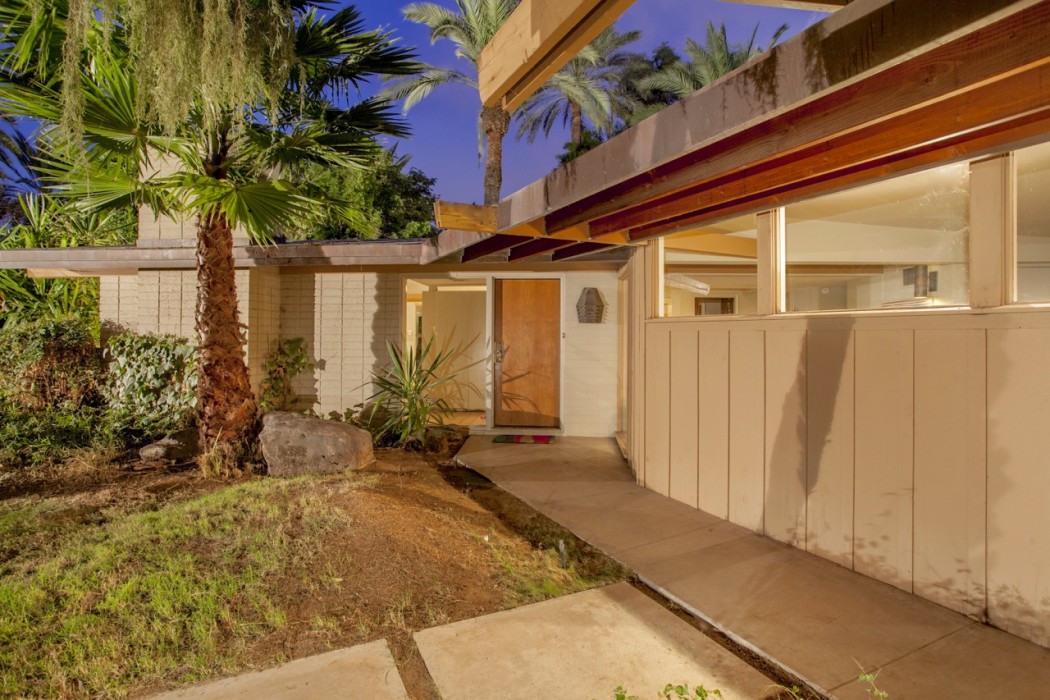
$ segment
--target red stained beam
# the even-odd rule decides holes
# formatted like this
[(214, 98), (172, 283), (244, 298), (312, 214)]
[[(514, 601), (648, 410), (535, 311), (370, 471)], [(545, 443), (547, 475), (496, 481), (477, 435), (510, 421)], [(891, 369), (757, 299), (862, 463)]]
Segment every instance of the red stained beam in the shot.
[(557, 250), (552, 254), (552, 261), (560, 261), (596, 252), (613, 247), (608, 245), (590, 242), (577, 243)]
[(522, 260), (573, 245), (574, 241), (545, 238), (537, 238), (516, 246), (510, 251), (509, 257), (509, 261), (513, 262)]
[(510, 248), (528, 239), (524, 237), (510, 235), (498, 234), (473, 244), (464, 250), (461, 258), (462, 262), (470, 262), (478, 259)]

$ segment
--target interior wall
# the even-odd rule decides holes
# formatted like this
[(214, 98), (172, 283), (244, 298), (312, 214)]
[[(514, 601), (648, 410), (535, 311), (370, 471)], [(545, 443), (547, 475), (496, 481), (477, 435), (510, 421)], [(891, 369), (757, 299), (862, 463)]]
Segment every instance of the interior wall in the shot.
[(485, 410), (485, 365), (488, 358), (486, 338), (486, 293), (482, 291), (427, 291), (422, 293), (423, 344), (433, 341), (433, 350), (441, 352), (453, 352), (448, 368), (454, 379), (439, 387), (441, 396), (456, 410)]
[(645, 430), (644, 452), (631, 455), (643, 463), (639, 480), (647, 487), (873, 577), (993, 624), (1044, 646), (1050, 646), (1050, 471), (1046, 467), (1050, 436), (1045, 424), (1050, 408), (1050, 311), (1033, 309), (993, 313), (958, 311), (830, 318), (670, 319), (644, 321), (645, 364), (642, 390)]

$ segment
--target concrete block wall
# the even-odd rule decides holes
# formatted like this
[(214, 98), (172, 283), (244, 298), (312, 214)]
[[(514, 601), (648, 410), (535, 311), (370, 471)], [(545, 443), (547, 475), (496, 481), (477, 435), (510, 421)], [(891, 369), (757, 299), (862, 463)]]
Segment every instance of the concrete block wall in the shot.
[(100, 278), (99, 312), (101, 329), (103, 340), (125, 329), (137, 330), (138, 318), (138, 275), (120, 275), (118, 276), (104, 276)]
[(157, 216), (148, 208), (142, 207), (139, 211), (138, 239), (140, 243), (146, 241), (167, 241), (181, 239), (196, 240), (196, 223), (194, 219), (176, 219), (165, 215)]
[[(576, 436), (609, 437), (616, 431), (617, 406), (618, 337), (617, 316), (617, 293), (618, 277), (616, 272), (567, 272), (563, 289), (563, 381), (562, 422), (566, 434)], [(585, 287), (593, 287), (599, 290), (606, 303), (605, 317), (602, 323), (579, 323), (575, 305)]]
[(194, 270), (187, 271), (140, 271), (137, 277), (137, 300), (135, 313), (136, 319), (132, 329), (144, 333), (169, 334), (189, 339), (194, 339), (194, 316), (196, 301), (196, 278)]
[[(242, 287), (238, 286), (239, 302), (246, 310), (241, 312), (242, 323), (247, 323), (247, 355), (251, 385), (258, 397), (266, 371), (265, 366), (268, 359), (276, 349), (280, 339), (280, 322), (281, 278), (279, 270), (275, 268), (256, 268), (248, 271), (248, 285), (247, 294), (241, 294)], [(243, 297), (247, 297), (247, 302), (243, 302)]]
[(371, 382), (372, 374), (386, 366), (386, 342), (400, 342), (400, 278), (397, 274), (375, 273), (285, 273), (280, 276), (280, 338), (303, 337), (316, 367), (312, 373), (300, 375), (294, 384), (301, 408), (310, 408), (322, 415), (334, 411), (341, 412), (363, 401), (374, 392)]

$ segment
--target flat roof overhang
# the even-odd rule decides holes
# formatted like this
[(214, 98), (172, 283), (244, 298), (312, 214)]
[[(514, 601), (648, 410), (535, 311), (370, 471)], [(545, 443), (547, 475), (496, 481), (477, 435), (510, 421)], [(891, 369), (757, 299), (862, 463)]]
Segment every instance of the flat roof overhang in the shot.
[(1050, 0), (962, 0), (940, 6), (935, 14), (923, 0), (857, 0), (761, 57), (499, 202), (495, 234), (575, 239), (576, 245), (614, 241), (635, 242), (686, 230), (720, 218), (767, 209), (808, 196), (953, 159), (971, 158), (1050, 132)]
[[(574, 251), (543, 250), (537, 255), (509, 254), (502, 243), (507, 237), (493, 235), (487, 232), (446, 229), (433, 238), (406, 240), (300, 242), (258, 246), (242, 242), (234, 247), (235, 268), (290, 267), (309, 269), (338, 268), (397, 268), (463, 266), (467, 264), (511, 264), (526, 261), (541, 264), (563, 262), (587, 255), (586, 263), (621, 263), (626, 258), (602, 245), (589, 244)], [(20, 249), (0, 250), (0, 269), (25, 269), (31, 278), (86, 277), (135, 274), (140, 270), (187, 270), (196, 268), (195, 240), (191, 239), (171, 239), (144, 242), (137, 246), (112, 246)], [(534, 238), (511, 237), (515, 243), (534, 241)]]

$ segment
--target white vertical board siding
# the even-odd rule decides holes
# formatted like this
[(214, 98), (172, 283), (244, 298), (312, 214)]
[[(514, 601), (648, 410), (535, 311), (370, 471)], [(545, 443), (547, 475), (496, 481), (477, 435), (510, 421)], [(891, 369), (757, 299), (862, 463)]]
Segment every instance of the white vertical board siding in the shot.
[(670, 434), (669, 458), (670, 462), (670, 474), (669, 493), (672, 498), (694, 507), (698, 507), (698, 427), (699, 423), (698, 372), (699, 367), (698, 348), (698, 333), (694, 329), (670, 333), (670, 368), (671, 376), (669, 404), (670, 408), (669, 424)]
[(914, 485), (913, 592), (944, 605), (974, 615), (983, 615), (985, 595), (986, 416), (985, 375), (986, 369), (985, 330), (929, 330), (915, 330)]
[(729, 331), (708, 331), (700, 330), (698, 341), (699, 352), (698, 395), (700, 416), (699, 420), (698, 475), (698, 508), (723, 518), (728, 518), (729, 502)]
[(988, 334), (988, 452), (990, 463), (988, 483), (988, 567), (989, 619), (994, 624), (1045, 646), (1050, 646), (1050, 329), (1011, 329), (992, 329)]
[(912, 498), (914, 431), (914, 373), (913, 332), (908, 330), (856, 330), (855, 335), (856, 357), (856, 435), (854, 551), (854, 566), (857, 571), (909, 591), (912, 587), (913, 502)]
[(807, 343), (807, 475), (808, 493), (806, 547), (809, 551), (848, 567), (852, 567), (853, 549), (854, 432), (854, 339), (852, 330), (814, 330), (809, 332)]
[(767, 331), (765, 361), (765, 513), (764, 526), (766, 535), (804, 549), (806, 545), (807, 469), (806, 385), (807, 381), (806, 332), (792, 331)]
[(764, 488), (764, 333), (757, 331), (731, 331), (729, 339), (730, 354), (729, 377), (729, 520), (759, 532), (763, 530)]
[[(810, 318), (662, 319), (643, 323), (645, 349), (644, 464), (650, 488), (664, 491), (688, 488), (695, 473), (700, 508), (977, 618), (981, 618), (1022, 637), (1050, 647), (1050, 414), (1050, 311), (1031, 309), (1012, 312), (952, 312)], [(697, 338), (697, 392), (679, 385), (694, 376), (686, 369), (694, 332)], [(695, 400), (699, 421), (696, 465), (692, 464), (690, 435), (679, 435), (690, 423)]]
[[(562, 294), (562, 328), (564, 336), (562, 343), (562, 424), (566, 435), (589, 437), (612, 437), (616, 430), (617, 407), (618, 289), (618, 272), (565, 272)], [(588, 287), (598, 288), (606, 304), (605, 316), (601, 323), (579, 323), (576, 305), (583, 289)]]
[(669, 495), (670, 475), (670, 394), (672, 381), (670, 357), (670, 333), (663, 329), (656, 329), (646, 335), (645, 355), (646, 359), (644, 409), (646, 442), (644, 478), (646, 487), (662, 495)]

